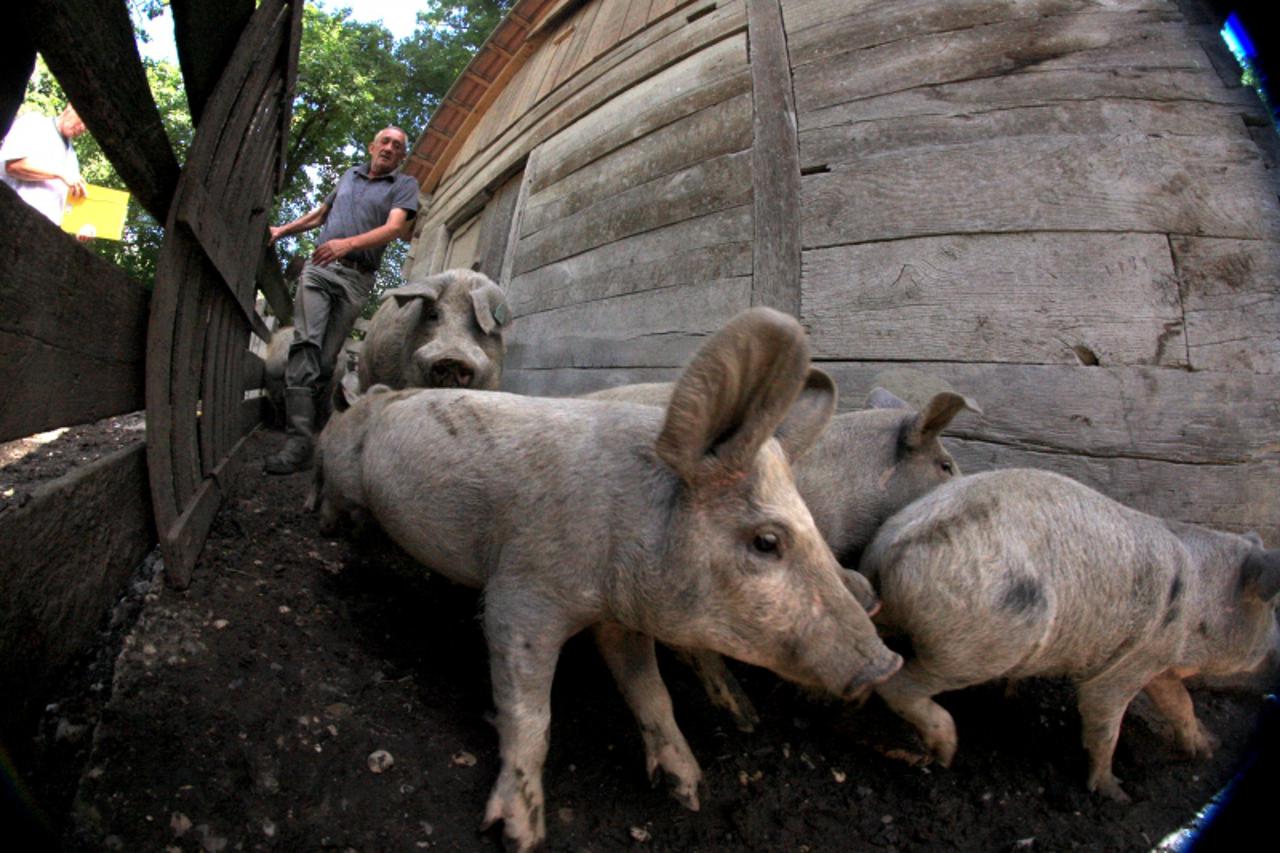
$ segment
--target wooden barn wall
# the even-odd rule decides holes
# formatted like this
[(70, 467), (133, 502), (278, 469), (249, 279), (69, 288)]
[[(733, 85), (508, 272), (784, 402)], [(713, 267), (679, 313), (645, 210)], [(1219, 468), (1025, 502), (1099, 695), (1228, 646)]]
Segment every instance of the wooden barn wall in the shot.
[[(510, 334), (505, 387), (527, 393), (568, 393), (613, 382), (616, 375), (639, 379), (671, 376), (704, 337), (751, 301), (753, 227), (751, 161), (753, 112), (744, 2), (647, 3), (608, 0), (583, 6), (544, 40), (485, 114), (434, 195), (436, 200), (425, 216), (415, 251), (433, 271), (459, 255), (447, 232), (469, 241), (479, 228), (503, 237), (500, 265), (485, 235), (471, 254), (480, 268), (504, 283), (516, 320)], [(485, 221), (491, 217), (505, 220), (507, 231)], [(470, 218), (482, 202), (480, 226)]]
[(798, 114), (801, 165), (802, 319), (812, 334), (816, 353), (839, 380), (846, 408), (856, 406), (879, 378), (908, 366), (947, 382), (982, 403), (985, 417), (963, 416), (954, 424), (952, 448), (968, 471), (1025, 464), (1062, 471), (1130, 504), (1161, 515), (1235, 529), (1257, 529), (1274, 545), (1280, 538), (1280, 449), (1274, 427), (1280, 420), (1280, 217), (1275, 162), (1256, 128), (1267, 124), (1253, 92), (1225, 84), (1212, 27), (1187, 3), (1123, 0), (1103, 6), (1081, 0), (922, 2), (782, 0)]

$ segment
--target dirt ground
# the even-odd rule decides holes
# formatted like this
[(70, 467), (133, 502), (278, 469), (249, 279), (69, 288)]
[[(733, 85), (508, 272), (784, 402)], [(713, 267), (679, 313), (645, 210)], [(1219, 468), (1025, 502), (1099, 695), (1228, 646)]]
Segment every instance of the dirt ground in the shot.
[[(480, 817), (499, 764), (477, 594), (426, 574), (384, 542), (324, 539), (302, 507), (309, 476), (262, 476), (256, 460), (282, 440), (279, 432), (255, 434), (239, 487), (216, 521), (188, 591), (166, 589), (159, 560), (150, 557), (102, 625), (102, 643), (73, 668), (29, 739), (9, 744), (32, 798), (47, 816), (49, 831), (68, 850), (499, 850), (499, 830), (479, 833)], [(899, 754), (918, 746), (909, 729), (873, 698), (861, 710), (822, 702), (758, 669), (734, 668), (763, 719), (756, 733), (742, 734), (706, 700), (692, 672), (668, 654), (660, 658), (679, 722), (706, 775), (700, 813), (690, 813), (645, 779), (639, 732), (589, 642), (577, 637), (563, 651), (553, 694), (551, 745), (545, 776), (549, 850), (1069, 850), (1149, 850), (1185, 824), (1232, 777), (1262, 704), (1260, 691), (1194, 692), (1199, 716), (1223, 743), (1211, 761), (1182, 760), (1141, 700), (1130, 708), (1114, 765), (1135, 803), (1123, 806), (1088, 795), (1073, 692), (1066, 683), (1033, 680), (1008, 697), (998, 684), (945, 695), (960, 732), (960, 751), (952, 769), (908, 764)], [(137, 437), (136, 428), (108, 421), (97, 439), (69, 434), (0, 470), (0, 491), (17, 501), (32, 480), (49, 474), (61, 440), (73, 464), (90, 455), (83, 442), (103, 446)]]

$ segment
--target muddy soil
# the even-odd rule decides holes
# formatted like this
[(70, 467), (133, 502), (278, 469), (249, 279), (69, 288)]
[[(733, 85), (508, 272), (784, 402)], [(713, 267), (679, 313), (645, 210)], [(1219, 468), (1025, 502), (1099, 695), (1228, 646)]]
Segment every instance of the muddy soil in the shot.
[[(255, 434), (237, 491), (220, 512), (188, 590), (166, 589), (157, 560), (148, 561), (103, 625), (102, 642), (69, 677), (29, 740), (14, 745), (33, 799), (43, 805), (52, 832), (67, 850), (500, 850), (499, 831), (479, 832), (480, 817), (499, 765), (477, 593), (427, 575), (383, 540), (324, 539), (302, 507), (310, 476), (266, 477), (255, 461), (282, 440), (277, 432)], [(576, 637), (564, 649), (554, 687), (550, 751), (545, 776), (549, 850), (1071, 850), (1149, 850), (1184, 825), (1232, 777), (1263, 702), (1259, 691), (1194, 691), (1198, 714), (1223, 743), (1211, 760), (1185, 761), (1141, 700), (1129, 711), (1114, 767), (1135, 801), (1126, 807), (1087, 794), (1078, 718), (1069, 684), (1029, 681), (1011, 696), (998, 684), (943, 696), (960, 730), (960, 754), (950, 770), (904, 761), (918, 745), (909, 729), (873, 698), (860, 710), (820, 701), (758, 669), (734, 667), (762, 717), (756, 733), (741, 733), (707, 701), (691, 671), (665, 652), (660, 661), (684, 732), (706, 775), (700, 813), (688, 812), (646, 779), (639, 732), (588, 640)]]

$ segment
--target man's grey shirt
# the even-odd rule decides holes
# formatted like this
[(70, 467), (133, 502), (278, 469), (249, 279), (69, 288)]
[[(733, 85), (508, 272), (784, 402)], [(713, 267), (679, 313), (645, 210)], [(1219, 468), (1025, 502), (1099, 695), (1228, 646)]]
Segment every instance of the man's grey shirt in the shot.
[[(395, 172), (376, 177), (370, 176), (367, 163), (347, 170), (324, 202), (330, 209), (318, 239), (319, 244), (334, 239), (353, 237), (385, 224), (391, 211), (396, 208), (405, 209), (413, 219), (418, 209), (418, 184), (412, 177)], [(369, 271), (375, 271), (379, 266), (385, 246), (372, 249), (362, 249), (351, 252), (345, 257)]]

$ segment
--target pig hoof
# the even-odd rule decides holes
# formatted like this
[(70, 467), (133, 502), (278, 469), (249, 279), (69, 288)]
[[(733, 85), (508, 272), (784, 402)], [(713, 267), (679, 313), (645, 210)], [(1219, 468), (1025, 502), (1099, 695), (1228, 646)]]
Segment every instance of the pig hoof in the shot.
[(503, 837), (504, 845), (507, 850), (523, 853), (537, 848), (543, 840), (543, 835), (535, 818), (535, 814), (513, 799), (504, 799), (494, 795), (489, 799), (480, 831), (486, 831), (499, 821), (503, 821)]
[(1217, 739), (1202, 725), (1197, 722), (1197, 729), (1187, 742), (1182, 744), (1183, 749), (1190, 757), (1206, 759), (1211, 758), (1217, 745)]
[(1121, 804), (1131, 804), (1131, 799), (1120, 786), (1120, 780), (1109, 774), (1099, 779), (1089, 786), (1089, 790), (1095, 792)]
[(696, 812), (700, 811), (700, 802), (698, 794), (698, 781), (683, 780), (670, 774), (666, 774), (671, 796), (685, 808), (690, 811)]

